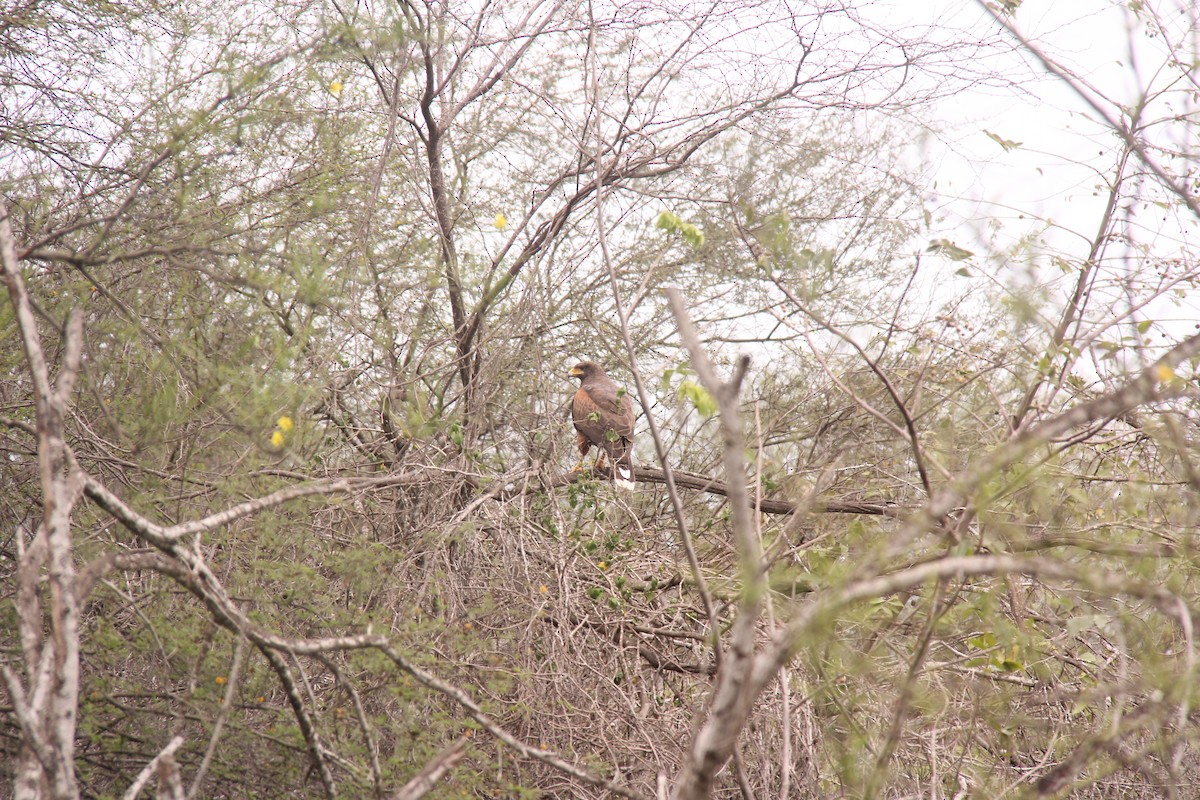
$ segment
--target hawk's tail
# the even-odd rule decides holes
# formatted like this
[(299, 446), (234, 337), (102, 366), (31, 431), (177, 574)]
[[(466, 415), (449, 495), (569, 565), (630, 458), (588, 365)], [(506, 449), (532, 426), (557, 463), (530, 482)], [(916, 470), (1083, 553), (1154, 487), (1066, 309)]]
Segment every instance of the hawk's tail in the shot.
[(614, 484), (621, 489), (632, 490), (636, 488), (631, 455), (631, 449), (626, 445), (622, 451), (614, 457), (613, 474)]

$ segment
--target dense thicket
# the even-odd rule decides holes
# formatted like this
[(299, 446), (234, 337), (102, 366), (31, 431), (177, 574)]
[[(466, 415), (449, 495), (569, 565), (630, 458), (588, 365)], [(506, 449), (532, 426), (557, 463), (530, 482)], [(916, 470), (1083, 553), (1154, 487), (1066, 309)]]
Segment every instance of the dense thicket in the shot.
[[(1021, 3), (981, 4), (977, 31), (918, 26), (870, 3), (437, 3), (34, 2), (8, 7), (0, 24), (0, 185), (7, 222), (0, 229), (9, 302), (0, 307), (0, 797), (119, 797), (137, 785), (166, 797), (842, 797), (1193, 796), (1200, 778), (1196, 744), (1196, 358), (1196, 10), (1187, 3), (1130, 3), (1125, 20), (1138, 58), (1134, 98), (1109, 94), (1023, 36)], [(910, 145), (939, 107), (975, 87), (1020, 84), (1026, 65), (1050, 72), (1101, 132), (1096, 214), (1082, 231), (998, 209), (984, 231), (956, 226)], [(638, 491), (625, 494), (575, 457), (568, 368), (585, 358), (603, 363), (638, 402)], [(1022, 146), (988, 131), (1004, 158)]]

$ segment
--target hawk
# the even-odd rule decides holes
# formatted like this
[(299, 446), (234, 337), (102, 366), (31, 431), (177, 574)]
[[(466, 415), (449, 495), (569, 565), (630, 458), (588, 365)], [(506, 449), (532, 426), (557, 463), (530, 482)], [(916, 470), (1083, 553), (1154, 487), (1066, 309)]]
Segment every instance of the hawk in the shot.
[[(571, 368), (569, 375), (580, 379), (580, 386), (573, 397), (572, 416), (577, 435), (581, 463), (592, 446), (600, 448), (612, 461), (614, 482), (617, 487), (631, 490), (635, 488), (631, 455), (635, 418), (631, 400), (608, 376), (602, 367), (592, 361), (584, 361)], [(603, 462), (604, 456), (600, 455), (598, 465)]]

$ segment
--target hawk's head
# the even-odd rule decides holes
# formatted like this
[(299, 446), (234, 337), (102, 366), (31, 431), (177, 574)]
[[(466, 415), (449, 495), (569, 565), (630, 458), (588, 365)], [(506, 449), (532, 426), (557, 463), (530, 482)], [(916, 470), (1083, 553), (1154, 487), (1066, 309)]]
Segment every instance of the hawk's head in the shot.
[(575, 365), (570, 371), (568, 376), (579, 378), (581, 384), (586, 382), (593, 377), (604, 377), (606, 374), (603, 368), (599, 365), (590, 361), (584, 361)]

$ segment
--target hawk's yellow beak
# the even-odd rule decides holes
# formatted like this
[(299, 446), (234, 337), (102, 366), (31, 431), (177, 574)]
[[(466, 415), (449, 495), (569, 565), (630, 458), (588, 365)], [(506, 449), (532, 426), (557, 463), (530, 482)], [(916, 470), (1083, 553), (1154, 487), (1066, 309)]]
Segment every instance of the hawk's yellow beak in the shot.
[(577, 367), (573, 367), (568, 373), (570, 377), (579, 377), (583, 375), (583, 371)]

